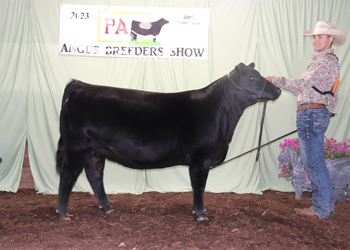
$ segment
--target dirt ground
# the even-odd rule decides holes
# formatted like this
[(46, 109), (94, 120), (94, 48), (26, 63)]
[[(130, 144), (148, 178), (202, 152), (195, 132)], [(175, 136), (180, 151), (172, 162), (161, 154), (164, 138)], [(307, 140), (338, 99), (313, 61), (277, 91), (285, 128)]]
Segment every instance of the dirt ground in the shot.
[(164, 249), (184, 249), (188, 250), (209, 249), (350, 249), (350, 202), (342, 203), (336, 203), (336, 216), (328, 220), (300, 216), (294, 212), (294, 208), (311, 206), (311, 194), (304, 191), (302, 201), (295, 201), (293, 193), (284, 193), (273, 191), (266, 191), (262, 195), (225, 193), (221, 194), (205, 193), (205, 202), (209, 221), (203, 222), (195, 222), (192, 213), (192, 193), (161, 193), (151, 192), (140, 195), (125, 194), (109, 195), (109, 200), (115, 211), (109, 214), (104, 214), (98, 207), (95, 197), (87, 193), (72, 193), (69, 206), (69, 213), (73, 215), (71, 221), (60, 221), (55, 211), (57, 195), (36, 194), (34, 190), (21, 190), (17, 193), (0, 192), (0, 249), (119, 249), (123, 250)]

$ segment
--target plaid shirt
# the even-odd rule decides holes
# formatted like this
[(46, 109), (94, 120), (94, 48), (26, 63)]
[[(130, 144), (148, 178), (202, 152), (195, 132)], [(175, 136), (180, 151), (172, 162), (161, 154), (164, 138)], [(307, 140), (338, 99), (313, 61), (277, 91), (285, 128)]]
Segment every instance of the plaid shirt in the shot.
[(334, 49), (326, 49), (313, 55), (313, 62), (309, 66), (306, 72), (303, 73), (301, 79), (288, 79), (284, 77), (279, 77), (273, 76), (272, 81), (273, 84), (289, 92), (298, 94), (298, 98), (297, 102), (299, 106), (304, 103), (313, 103), (324, 104), (330, 112), (333, 112), (338, 100), (338, 88), (333, 96), (329, 95), (330, 94), (323, 95), (319, 93), (312, 88), (314, 86), (322, 92), (326, 92), (332, 90), (335, 80), (340, 77), (340, 69), (338, 59), (334, 56), (326, 53), (333, 53)]

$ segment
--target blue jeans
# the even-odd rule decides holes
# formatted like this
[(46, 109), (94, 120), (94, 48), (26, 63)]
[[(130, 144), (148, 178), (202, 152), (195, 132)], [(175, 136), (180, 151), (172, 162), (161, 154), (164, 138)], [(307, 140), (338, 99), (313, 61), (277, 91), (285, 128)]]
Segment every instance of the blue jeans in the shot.
[(312, 205), (310, 208), (317, 216), (324, 218), (328, 218), (329, 216), (334, 214), (334, 199), (333, 190), (329, 174), (324, 157), (324, 134), (329, 124), (330, 118), (329, 111), (325, 106), (320, 108), (311, 108), (298, 111), (297, 116), (297, 124), (302, 162), (310, 178), (312, 187)]

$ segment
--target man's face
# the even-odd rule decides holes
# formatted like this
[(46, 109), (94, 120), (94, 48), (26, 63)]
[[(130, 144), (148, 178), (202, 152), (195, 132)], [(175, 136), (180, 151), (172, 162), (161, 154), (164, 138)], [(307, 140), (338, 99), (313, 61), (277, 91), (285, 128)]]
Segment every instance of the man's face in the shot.
[(318, 52), (323, 51), (323, 50), (331, 48), (331, 44), (334, 38), (332, 36), (328, 37), (327, 35), (313, 35), (313, 45), (314, 49)]

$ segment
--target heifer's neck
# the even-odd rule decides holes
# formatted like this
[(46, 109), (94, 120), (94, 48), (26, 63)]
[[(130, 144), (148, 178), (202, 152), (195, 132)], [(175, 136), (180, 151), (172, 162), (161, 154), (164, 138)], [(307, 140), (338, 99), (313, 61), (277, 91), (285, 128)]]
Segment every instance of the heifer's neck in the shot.
[(232, 85), (232, 82), (225, 76), (216, 82), (215, 86), (218, 99), (220, 103), (220, 114), (224, 121), (225, 125), (224, 137), (229, 142), (231, 141), (235, 128), (237, 124), (245, 109), (253, 104), (257, 103), (256, 99), (252, 98), (252, 97), (245, 94), (244, 92)]

